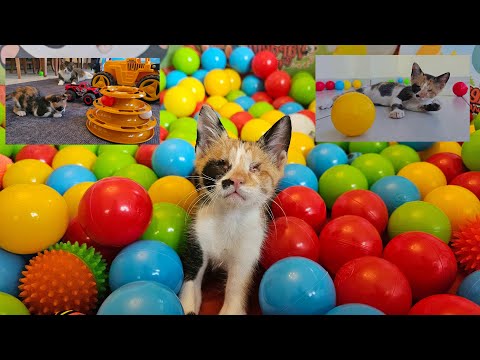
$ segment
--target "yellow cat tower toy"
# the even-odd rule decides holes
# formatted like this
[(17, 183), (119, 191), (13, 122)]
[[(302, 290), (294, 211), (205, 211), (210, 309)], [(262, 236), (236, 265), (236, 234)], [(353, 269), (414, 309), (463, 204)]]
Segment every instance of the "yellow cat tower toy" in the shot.
[(146, 58), (144, 63), (142, 63), (140, 58), (128, 58), (125, 60), (109, 60), (104, 63), (104, 71), (98, 72), (94, 75), (91, 81), (92, 86), (99, 88), (116, 85), (129, 86), (136, 87), (146, 94), (144, 98), (146, 102), (154, 102), (159, 100), (160, 87), (159, 80), (159, 71), (153, 67), (150, 61), (150, 58)]
[(156, 118), (152, 114), (151, 106), (140, 99), (146, 98), (146, 93), (135, 87), (125, 86), (107, 86), (100, 89), (100, 92), (103, 96), (93, 102), (94, 108), (89, 109), (86, 114), (87, 118), (86, 124), (87, 128), (91, 133), (100, 138), (111, 142), (123, 144), (137, 144), (145, 142), (151, 139), (154, 135), (157, 122)]

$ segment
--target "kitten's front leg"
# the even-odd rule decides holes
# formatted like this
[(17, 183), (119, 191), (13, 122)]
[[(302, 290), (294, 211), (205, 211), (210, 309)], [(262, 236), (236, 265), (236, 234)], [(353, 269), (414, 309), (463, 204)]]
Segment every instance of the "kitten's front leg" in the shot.
[(424, 110), (427, 111), (439, 111), (441, 108), (441, 103), (438, 99), (434, 98), (430, 103), (423, 105)]
[(59, 113), (55, 113), (54, 112), (53, 117), (56, 118), (62, 117), (62, 113), (60, 112)]
[(21, 117), (26, 116), (26, 112), (20, 108), (16, 106), (14, 106), (13, 111), (16, 115)]
[(395, 119), (399, 119), (404, 117), (405, 116), (404, 107), (402, 102), (403, 101), (398, 98), (394, 98), (390, 107), (390, 110), (389, 117)]
[(59, 80), (58, 85), (64, 85), (65, 83), (63, 78), (61, 74), (58, 74), (58, 76)]

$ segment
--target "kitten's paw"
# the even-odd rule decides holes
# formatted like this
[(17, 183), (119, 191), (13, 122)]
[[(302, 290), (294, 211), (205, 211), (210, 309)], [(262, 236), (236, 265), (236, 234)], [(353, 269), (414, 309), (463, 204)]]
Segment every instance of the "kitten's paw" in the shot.
[(64, 85), (65, 84), (63, 80), (59, 80), (58, 85)]
[(333, 100), (331, 99), (329, 99), (327, 100), (321, 104), (320, 103), (319, 109), (322, 110), (331, 108), (333, 105)]
[(404, 117), (405, 116), (405, 112), (403, 110), (399, 109), (394, 109), (389, 113), (389, 117), (395, 119), (399, 119)]
[(245, 309), (244, 307), (236, 306), (230, 306), (226, 304), (225, 303), (219, 313), (219, 315), (245, 315), (247, 314)]
[(74, 81), (71, 82), (72, 85), (76, 85), (76, 82)]
[(179, 297), (185, 314), (198, 314), (200, 309), (201, 303), (201, 289), (197, 288), (196, 284), (192, 281), (186, 281), (183, 285)]
[(433, 102), (431, 103), (423, 106), (423, 108), (427, 111), (439, 111), (441, 108), (441, 104), (438, 102)]
[(53, 117), (56, 118), (62, 117), (62, 113), (57, 113), (53, 114)]
[(17, 111), (16, 114), (21, 117), (26, 116), (26, 112), (24, 111)]

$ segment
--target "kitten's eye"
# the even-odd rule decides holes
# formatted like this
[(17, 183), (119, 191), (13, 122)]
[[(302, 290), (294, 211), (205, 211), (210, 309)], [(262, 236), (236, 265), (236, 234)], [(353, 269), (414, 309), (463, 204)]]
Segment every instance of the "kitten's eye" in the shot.
[(252, 163), (249, 170), (254, 173), (258, 172), (260, 168), (260, 164), (258, 163)]

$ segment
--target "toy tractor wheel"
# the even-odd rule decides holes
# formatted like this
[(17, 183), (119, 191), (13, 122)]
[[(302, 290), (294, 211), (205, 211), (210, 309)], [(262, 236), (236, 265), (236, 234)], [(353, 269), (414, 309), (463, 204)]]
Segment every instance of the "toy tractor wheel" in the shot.
[(108, 86), (116, 85), (115, 80), (111, 74), (107, 72), (99, 72), (95, 74), (94, 75), (91, 81), (91, 85), (94, 87), (101, 88)]
[(148, 102), (155, 102), (159, 100), (160, 87), (159, 80), (159, 75), (147, 75), (139, 80), (137, 83), (137, 88), (142, 91), (146, 93), (144, 100)]
[(85, 105), (91, 106), (96, 99), (95, 95), (91, 93), (88, 93), (84, 95), (82, 99)]
[(70, 90), (66, 90), (67, 100), (69, 102), (71, 102), (75, 100), (77, 96), (75, 92), (75, 91), (68, 89)]

